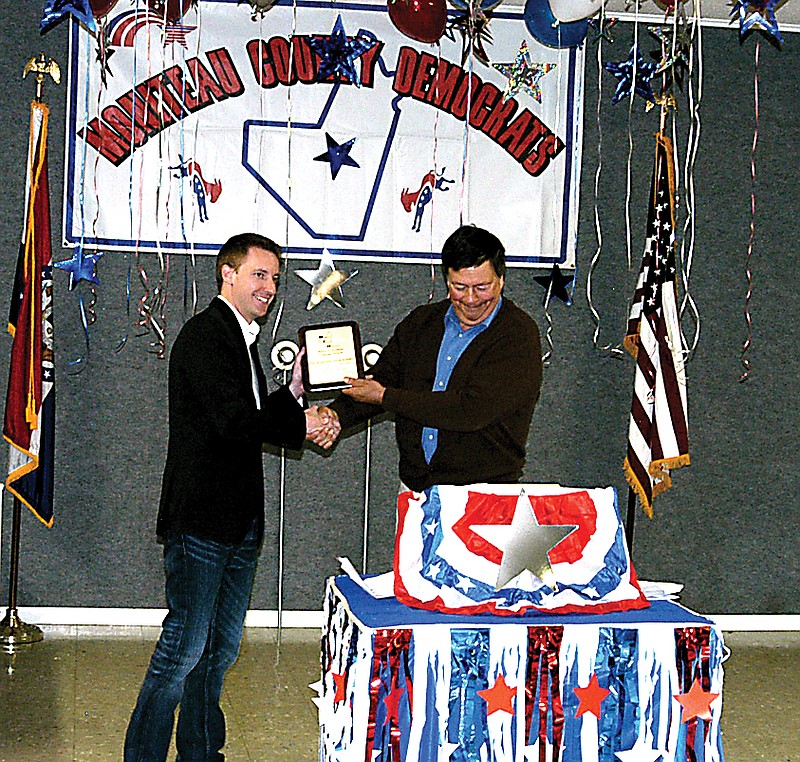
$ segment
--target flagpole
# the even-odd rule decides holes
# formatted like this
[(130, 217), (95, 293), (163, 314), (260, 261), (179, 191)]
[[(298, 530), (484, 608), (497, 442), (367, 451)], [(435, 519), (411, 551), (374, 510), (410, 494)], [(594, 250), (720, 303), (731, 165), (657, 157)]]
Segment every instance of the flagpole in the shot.
[(633, 548), (634, 533), (636, 510), (636, 496), (633, 489), (629, 486), (628, 491), (627, 510), (625, 524), (625, 532), (628, 549), (632, 556)]
[(6, 615), (0, 623), (0, 646), (7, 651), (14, 651), (18, 646), (31, 644), (43, 640), (43, 632), (39, 627), (24, 622), (19, 618), (17, 610), (17, 595), (22, 504), (20, 500), (15, 496), (13, 502), (12, 530), (11, 543), (9, 592), (8, 597), (8, 607)]

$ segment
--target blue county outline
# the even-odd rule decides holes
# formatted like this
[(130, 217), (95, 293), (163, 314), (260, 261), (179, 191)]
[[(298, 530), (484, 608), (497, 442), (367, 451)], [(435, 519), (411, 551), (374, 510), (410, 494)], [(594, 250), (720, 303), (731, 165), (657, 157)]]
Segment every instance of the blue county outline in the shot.
[[(180, 253), (217, 252), (220, 243), (142, 240), (73, 235), (72, 231), (75, 214), (74, 204), (76, 176), (75, 172), (78, 149), (76, 116), (77, 112), (78, 77), (72, 76), (70, 80), (68, 123), (63, 235), (65, 246), (80, 244), (89, 248), (164, 250)], [(243, 129), (242, 165), (288, 214), (314, 239), (353, 241), (364, 239), (383, 173), (396, 132), (401, 110), (398, 103), (405, 97), (397, 95), (392, 101), (393, 117), (376, 176), (358, 234), (345, 235), (329, 234), (314, 231), (258, 173), (247, 160), (247, 151), (251, 128), (261, 126), (287, 126), (287, 122), (267, 120), (244, 120)], [(570, 210), (569, 200), (572, 194), (575, 82), (578, 48), (569, 48), (569, 70), (566, 113), (567, 121), (564, 139), (565, 161), (560, 252), (557, 257), (506, 254), (510, 265), (552, 265), (566, 262), (569, 244)], [(314, 247), (285, 246), (284, 253), (312, 257), (320, 256), (324, 247), (334, 256), (344, 259), (354, 259), (438, 261), (438, 254), (434, 252), (356, 249), (326, 246)], [(275, 5), (299, 8), (312, 8), (386, 13), (386, 5), (330, 0), (279, 0)], [(70, 23), (70, 72), (78, 72), (80, 24), (73, 19)], [(335, 83), (317, 122), (291, 123), (294, 129), (320, 129), (332, 105), (341, 83)], [(494, 19), (522, 20), (522, 10), (511, 12), (493, 12)], [(240, 4), (240, 0), (201, 0), (205, 3)], [(391, 76), (382, 58), (378, 56), (378, 63), (383, 74)]]

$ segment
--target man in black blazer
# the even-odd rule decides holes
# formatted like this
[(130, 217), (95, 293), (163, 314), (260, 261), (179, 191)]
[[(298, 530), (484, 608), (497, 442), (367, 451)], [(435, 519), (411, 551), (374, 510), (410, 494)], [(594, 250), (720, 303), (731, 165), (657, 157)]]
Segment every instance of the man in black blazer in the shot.
[(224, 675), (237, 657), (264, 527), (262, 443), (300, 449), (308, 431), (335, 424), (320, 416), (316, 407), (305, 411), (298, 400), (304, 394), (298, 362), (289, 384), (270, 394), (256, 351), (257, 318), (265, 316), (275, 296), (280, 269), (280, 246), (257, 234), (240, 234), (226, 241), (217, 255), (216, 274), (219, 293), (208, 308), (185, 323), (172, 348), (169, 366), (169, 439), (156, 532), (164, 545), (168, 612), (125, 737), (125, 762), (165, 761), (173, 730), (175, 709), (180, 705), (176, 742), (180, 762), (207, 762), (224, 759), (225, 721), (219, 702)]

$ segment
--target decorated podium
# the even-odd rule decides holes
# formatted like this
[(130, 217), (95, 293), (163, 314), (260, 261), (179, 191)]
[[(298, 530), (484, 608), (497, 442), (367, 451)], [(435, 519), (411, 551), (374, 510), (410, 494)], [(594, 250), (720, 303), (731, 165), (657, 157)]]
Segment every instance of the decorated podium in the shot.
[[(341, 576), (329, 580), (326, 593), (319, 706), (321, 762), (446, 762), (618, 762), (724, 762), (721, 734), (723, 640), (714, 623), (668, 599), (648, 600), (641, 590), (624, 544), (617, 543), (619, 521), (614, 490), (575, 490), (548, 485), (475, 485), (400, 494), (394, 576), (395, 597), (377, 598), (369, 593), (370, 581)], [(596, 532), (604, 533), (608, 565), (597, 566)], [(541, 561), (542, 547), (551, 564), (534, 574), (529, 567)], [(405, 542), (403, 534), (427, 538), (422, 544)], [(488, 545), (470, 537), (469, 526), (477, 536), (492, 536)], [(594, 532), (585, 531), (587, 519), (597, 521)], [(465, 546), (455, 552), (454, 536)], [(481, 580), (495, 575), (494, 586)], [(493, 524), (507, 530), (484, 530)], [(460, 572), (447, 572), (457, 562)]]

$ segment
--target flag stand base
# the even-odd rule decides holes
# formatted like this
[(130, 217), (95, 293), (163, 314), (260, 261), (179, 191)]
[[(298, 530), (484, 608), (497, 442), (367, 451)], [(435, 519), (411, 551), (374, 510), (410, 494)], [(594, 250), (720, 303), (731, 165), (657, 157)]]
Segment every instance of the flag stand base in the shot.
[(9, 608), (6, 615), (0, 623), (0, 647), (7, 652), (15, 650), (19, 646), (29, 645), (43, 640), (44, 635), (42, 630), (37, 626), (23, 622), (18, 616), (16, 609)]

